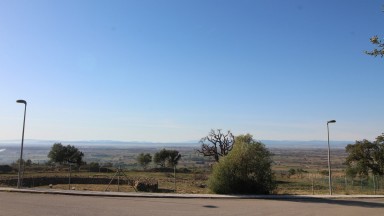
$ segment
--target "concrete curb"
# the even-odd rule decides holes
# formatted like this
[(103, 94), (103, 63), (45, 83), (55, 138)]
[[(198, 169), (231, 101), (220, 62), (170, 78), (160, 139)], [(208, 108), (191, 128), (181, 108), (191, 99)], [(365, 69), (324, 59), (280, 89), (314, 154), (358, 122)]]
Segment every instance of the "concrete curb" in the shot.
[(384, 200), (384, 195), (323, 195), (229, 195), (207, 194), (183, 194), (161, 193), (138, 193), (116, 192), (109, 192), (87, 191), (64, 190), (44, 189), (24, 189), (8, 188), (0, 187), (0, 192), (13, 192), (24, 193), (47, 194), (67, 195), (84, 196), (89, 196), (112, 197), (122, 197), (145, 198), (179, 198), (192, 199), (196, 198), (201, 199), (273, 199), (278, 200), (285, 199), (289, 200), (290, 199), (356, 199), (383, 198)]

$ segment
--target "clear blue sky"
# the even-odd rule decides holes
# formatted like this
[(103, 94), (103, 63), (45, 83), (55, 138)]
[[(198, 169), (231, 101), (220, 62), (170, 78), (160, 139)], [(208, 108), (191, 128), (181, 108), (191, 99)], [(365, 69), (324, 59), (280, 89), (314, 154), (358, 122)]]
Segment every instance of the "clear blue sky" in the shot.
[(207, 134), (211, 128), (230, 130), (235, 134), (250, 133), (257, 139), (290, 140), (326, 140), (326, 121), (336, 119), (337, 123), (331, 125), (331, 138), (335, 140), (348, 140), (373, 139), (384, 131), (384, 58), (367, 56), (363, 52), (374, 48), (368, 39), (375, 34), (384, 37), (382, 5), (384, 1), (348, 0), (333, 1), (281, 0), (234, 0), (230, 1), (218, 0), (128, 0), (118, 1), (0, 0), (0, 140), (21, 139), (24, 105), (15, 103), (17, 99), (24, 99), (28, 101), (25, 139), (77, 140), (105, 140), (173, 142), (199, 139)]

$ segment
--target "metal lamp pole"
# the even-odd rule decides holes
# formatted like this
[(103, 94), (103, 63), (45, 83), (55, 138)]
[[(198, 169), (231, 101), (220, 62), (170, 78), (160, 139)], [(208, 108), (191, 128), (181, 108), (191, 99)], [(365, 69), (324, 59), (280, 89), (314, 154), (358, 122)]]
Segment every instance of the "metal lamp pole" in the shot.
[(329, 123), (336, 123), (336, 120), (331, 120), (327, 122), (327, 126), (328, 138), (328, 163), (329, 179), (329, 195), (332, 195), (332, 181), (331, 168), (330, 155), (330, 151), (329, 134)]
[(27, 103), (25, 100), (18, 100), (15, 102), (19, 103), (23, 103), (25, 105), (24, 116), (23, 124), (22, 137), (21, 147), (20, 154), (19, 164), (18, 177), (17, 188), (20, 188), (21, 186), (21, 171), (22, 165), (21, 167), (22, 162), (23, 150), (24, 134), (25, 128), (26, 109)]

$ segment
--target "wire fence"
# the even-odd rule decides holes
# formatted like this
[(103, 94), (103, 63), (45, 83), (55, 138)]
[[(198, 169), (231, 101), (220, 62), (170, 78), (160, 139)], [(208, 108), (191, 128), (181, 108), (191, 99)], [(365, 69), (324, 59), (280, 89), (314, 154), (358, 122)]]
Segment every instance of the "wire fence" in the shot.
[[(346, 176), (336, 176), (332, 178), (332, 194), (355, 194), (378, 195), (384, 195), (384, 176), (371, 176), (364, 178), (350, 178)], [(314, 195), (319, 194), (329, 194), (329, 180), (328, 176), (319, 175), (315, 174), (309, 174), (301, 176), (292, 178), (286, 180), (280, 181), (278, 185), (278, 193), (289, 194), (310, 194)]]

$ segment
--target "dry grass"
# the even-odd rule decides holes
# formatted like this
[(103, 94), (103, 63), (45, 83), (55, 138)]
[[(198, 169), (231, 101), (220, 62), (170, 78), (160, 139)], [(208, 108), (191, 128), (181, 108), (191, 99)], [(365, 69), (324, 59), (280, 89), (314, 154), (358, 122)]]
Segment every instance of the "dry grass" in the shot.
[[(210, 192), (206, 185), (207, 178), (200, 178), (202, 176), (191, 173), (186, 174), (184, 173), (176, 173), (176, 193), (201, 194), (211, 193)], [(175, 188), (175, 184), (174, 180), (173, 173), (151, 172), (123, 172), (127, 177), (132, 179), (149, 178), (154, 179), (158, 181), (159, 188), (159, 192), (174, 192)], [(99, 191), (104, 191), (108, 188), (108, 191), (115, 192), (135, 192), (132, 186), (128, 185), (113, 185), (107, 186), (109, 185), (87, 184), (71, 184), (69, 187), (69, 184), (59, 184), (55, 185), (51, 185), (53, 189), (57, 189), (68, 190), (73, 188), (76, 190)], [(69, 176), (65, 173), (50, 173), (46, 174), (41, 173), (37, 174), (28, 174), (36, 177), (39, 176)], [(95, 176), (93, 175), (88, 175), (91, 173), (73, 173), (71, 177), (84, 177)], [(101, 173), (96, 176), (100, 176), (109, 177), (111, 180), (114, 174), (115, 173)], [(40, 186), (40, 188), (50, 188), (47, 184), (46, 186)], [(126, 177), (123, 175), (119, 178), (123, 179)], [(117, 176), (114, 178), (117, 179)]]
[[(274, 154), (273, 160), (275, 161), (273, 168), (276, 174), (276, 179), (279, 185), (274, 193), (281, 194), (301, 194), (305, 195), (316, 194), (328, 194), (328, 177), (320, 174), (322, 170), (327, 170), (327, 153), (326, 149), (271, 149)], [(345, 181), (344, 174), (345, 165), (343, 165), (346, 155), (344, 149), (336, 149), (332, 151), (332, 164), (333, 170), (332, 175), (334, 179), (333, 188), (335, 194), (374, 194), (373, 186), (371, 180), (361, 183), (357, 178), (355, 181), (349, 180)], [(210, 168), (207, 163), (199, 167), (192, 161), (185, 160), (183, 163), (192, 163), (192, 165), (185, 165), (184, 168), (188, 168), (193, 171), (190, 173), (177, 173), (176, 193), (211, 193), (207, 187), (207, 180), (210, 174)], [(130, 178), (152, 178), (158, 181), (160, 192), (174, 192), (174, 180), (172, 172), (155, 172), (133, 171), (125, 171), (124, 173)], [(53, 172), (44, 172), (30, 171), (25, 173), (24, 177), (35, 176), (53, 177), (62, 176), (69, 176), (65, 168), (61, 170)], [(87, 184), (81, 185), (70, 185), (77, 190), (104, 191), (108, 185), (101, 185)], [(73, 177), (91, 177), (98, 175), (110, 178), (115, 174), (114, 172), (104, 173), (96, 173), (83, 171), (71, 173)], [(134, 192), (132, 186), (122, 185), (119, 188), (115, 185), (111, 185), (108, 191)], [(302, 169), (308, 172), (301, 175), (295, 175), (288, 178), (288, 170), (292, 168), (295, 169)], [(379, 189), (375, 194), (384, 194), (384, 178), (382, 178)], [(62, 185), (53, 185), (53, 189), (59, 189), (68, 190), (68, 184)], [(122, 155), (127, 152), (111, 151), (110, 156), (115, 154)], [(1, 175), (0, 176), (13, 176), (17, 179), (17, 173)], [(130, 157), (133, 163), (134, 153)], [(137, 150), (136, 154), (142, 150)], [(184, 156), (188, 160), (189, 156)], [(190, 155), (188, 152), (184, 155)], [(43, 187), (48, 188), (48, 186)]]

